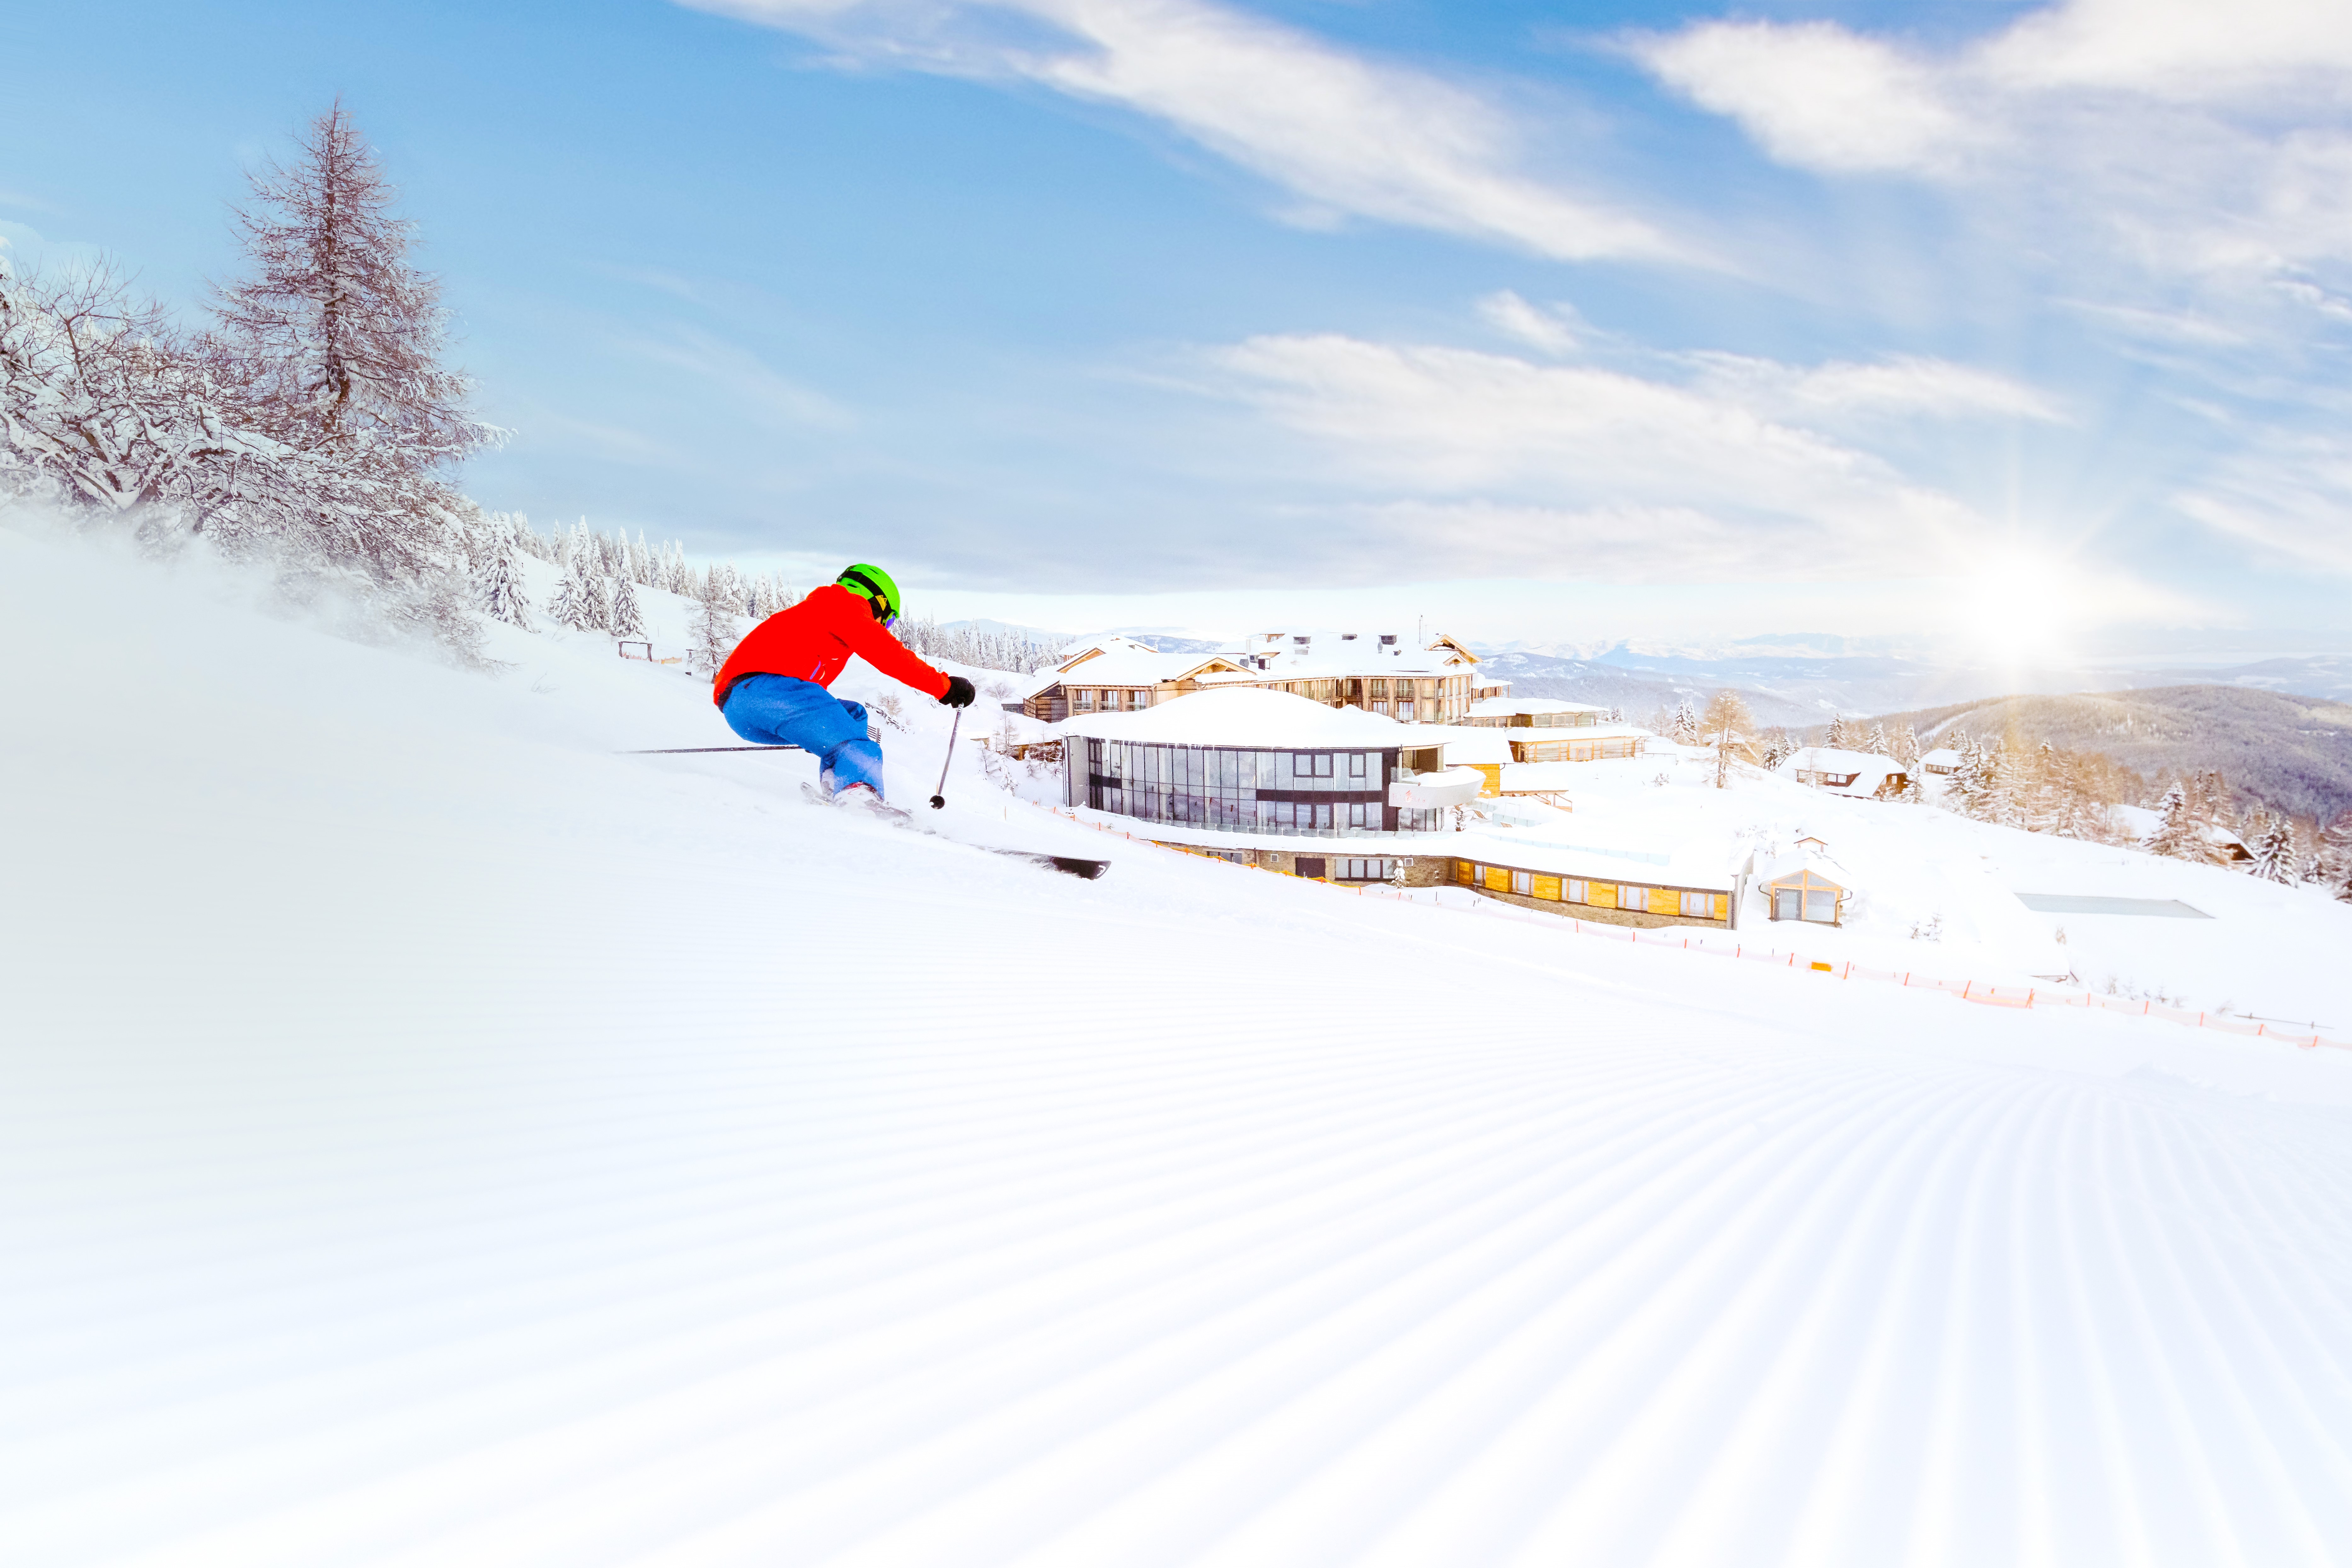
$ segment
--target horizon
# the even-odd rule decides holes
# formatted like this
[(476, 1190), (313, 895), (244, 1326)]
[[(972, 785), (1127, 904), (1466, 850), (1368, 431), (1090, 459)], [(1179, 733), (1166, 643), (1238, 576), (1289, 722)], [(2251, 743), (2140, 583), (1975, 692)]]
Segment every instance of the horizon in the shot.
[(2261, 647), (2272, 626), (2352, 647), (2351, 449), (2337, 428), (2341, 357), (2352, 342), (2352, 247), (2327, 171), (2352, 145), (2337, 80), (2352, 65), (2352, 29), (2273, 0), (2224, 26), (2183, 5), (1930, 5), (1611, 6), (1568, 25), (1528, 6), (1458, 16), (1402, 5), (818, 5), (782, 0), (317, 14), (258, 0), (186, 12), (121, 2), (14, 20), (24, 58), (64, 58), (93, 26), (116, 41), (106, 72), (31, 72), (0, 170), (0, 237), (22, 263), (66, 268), (110, 253), (183, 311), (235, 266), (226, 205), (303, 121), (340, 95), (383, 155), (457, 323), (484, 416), (516, 435), (463, 475), (484, 506), (682, 538), (695, 552), (815, 579), (845, 559), (882, 558), (937, 618), (1055, 625), (1219, 624), (1278, 602), (1316, 623), (1429, 620), (1482, 642), (1727, 642), (1822, 626), (1843, 637), (1912, 637), (2027, 667), (2221, 635)]

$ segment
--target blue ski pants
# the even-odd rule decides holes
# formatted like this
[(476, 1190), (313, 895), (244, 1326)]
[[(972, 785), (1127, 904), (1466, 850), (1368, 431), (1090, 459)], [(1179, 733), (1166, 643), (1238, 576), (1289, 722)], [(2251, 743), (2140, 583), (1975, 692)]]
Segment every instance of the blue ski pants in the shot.
[(793, 744), (817, 757), (825, 788), (834, 793), (856, 783), (869, 785), (878, 796), (884, 795), (883, 754), (878, 744), (868, 738), (866, 710), (860, 703), (834, 698), (824, 688), (801, 679), (757, 673), (738, 679), (729, 692), (721, 712), (737, 735), (757, 744)]

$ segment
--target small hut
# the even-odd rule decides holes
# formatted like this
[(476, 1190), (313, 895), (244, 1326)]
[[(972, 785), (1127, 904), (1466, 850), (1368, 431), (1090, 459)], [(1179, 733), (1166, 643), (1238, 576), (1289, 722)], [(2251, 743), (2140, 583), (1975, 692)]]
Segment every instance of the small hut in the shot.
[(1957, 773), (1965, 761), (1958, 752), (1950, 748), (1937, 748), (1924, 754), (1920, 759), (1920, 765), (1924, 773), (1933, 775), (1947, 776)]
[(1772, 921), (1792, 921), (1839, 925), (1853, 889), (1826, 875), (1820, 862), (1801, 852), (1782, 858), (1760, 877), (1758, 884), (1766, 896)]

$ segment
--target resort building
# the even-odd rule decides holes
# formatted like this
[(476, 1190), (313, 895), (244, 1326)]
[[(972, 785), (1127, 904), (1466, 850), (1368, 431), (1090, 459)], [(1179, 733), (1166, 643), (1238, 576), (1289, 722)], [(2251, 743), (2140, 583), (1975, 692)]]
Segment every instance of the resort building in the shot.
[[(1296, 694), (1247, 688), (1204, 690), (1186, 700), (1136, 711), (1073, 718), (1065, 730), (1064, 796), (1066, 805), (1133, 821), (1134, 831), (1160, 842), (1279, 868), (1339, 879), (1386, 879), (1408, 858), (1451, 827), (1448, 808), (1475, 799), (1484, 780), (1473, 770), (1446, 766), (1444, 740), (1424, 741), (1367, 711), (1335, 710)], [(1333, 858), (1318, 840), (1365, 840), (1357, 852)]]
[(1964, 764), (1964, 759), (1958, 751), (1948, 748), (1937, 748), (1920, 756), (1920, 767), (1924, 773), (1930, 775), (1948, 776), (1957, 773)]
[(1885, 755), (1827, 747), (1804, 747), (1795, 752), (1777, 770), (1799, 782), (1832, 793), (1864, 798), (1889, 798), (1907, 786), (1908, 775), (1898, 763)]
[(1076, 715), (1139, 710), (1202, 689), (1202, 679), (1244, 674), (1241, 665), (1220, 655), (1161, 653), (1134, 639), (1115, 636), (1075, 645), (1065, 650), (1061, 663), (1040, 677), (1017, 709), (1030, 718), (1055, 723)]
[(1675, 854), (1643, 854), (1621, 848), (1515, 841), (1502, 835), (1491, 835), (1454, 852), (1452, 881), (1459, 887), (1508, 902), (1584, 920), (1633, 926), (1699, 925), (1725, 928), (1733, 925), (1738, 880), (1725, 867), (1729, 856), (1725, 846), (1698, 844)]
[(1546, 699), (1518, 699), (1498, 696), (1473, 701), (1462, 723), (1475, 727), (1535, 728), (1591, 728), (1609, 722), (1609, 709)]
[(1508, 683), (1479, 677), (1476, 656), (1456, 639), (1442, 634), (1422, 646), (1402, 632), (1293, 631), (1255, 633), (1223, 653), (1247, 668), (1245, 678), (1222, 677), (1213, 685), (1254, 684), (1337, 707), (1351, 707), (1405, 722), (1453, 723), (1464, 717), (1474, 701), (1507, 689)]

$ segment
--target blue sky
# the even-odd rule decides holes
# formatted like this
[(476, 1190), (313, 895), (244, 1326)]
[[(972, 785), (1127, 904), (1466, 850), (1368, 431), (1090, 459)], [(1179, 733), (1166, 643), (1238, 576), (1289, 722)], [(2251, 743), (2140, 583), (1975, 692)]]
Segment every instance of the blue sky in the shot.
[(934, 610), (1068, 626), (1428, 616), (1475, 637), (1706, 639), (1792, 628), (1963, 638), (2059, 652), (2167, 626), (2352, 629), (2352, 477), (2343, 356), (2352, 333), (2352, 11), (2273, 0), (1698, 7), (1012, 0), (1008, 4), (602, 0), (572, 5), (11, 7), (0, 52), (16, 63), (0, 157), (0, 236), (37, 264), (111, 251), (163, 298), (192, 303), (233, 263), (224, 205), (295, 124), (341, 92), (383, 153), (445, 284), (488, 415), (516, 436), (467, 479), (488, 506), (626, 526), (806, 577), (851, 557), (884, 561)]

